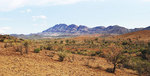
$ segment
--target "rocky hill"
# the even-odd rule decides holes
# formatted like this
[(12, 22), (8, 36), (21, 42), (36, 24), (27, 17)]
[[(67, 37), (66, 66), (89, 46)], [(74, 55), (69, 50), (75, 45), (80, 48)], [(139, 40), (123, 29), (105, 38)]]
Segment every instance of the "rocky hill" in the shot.
[(74, 24), (69, 25), (63, 24), (58, 24), (42, 32), (41, 34), (49, 34), (47, 33), (51, 34), (55, 34), (53, 33), (58, 34), (79, 34), (77, 35), (86, 34), (98, 34), (96, 33), (101, 34), (107, 34), (105, 33), (110, 34), (123, 34), (127, 33), (132, 32), (143, 30), (149, 30), (150, 28), (150, 27), (144, 28), (139, 28), (131, 29), (127, 29), (127, 28), (116, 25), (112, 26), (105, 27), (103, 26), (99, 26), (91, 28), (87, 27), (88, 26), (80, 25), (78, 26)]
[(14, 36), (22, 38), (31, 38), (29, 39), (33, 38), (31, 39), (36, 38), (40, 38), (47, 37), (45, 38), (50, 37), (56, 37), (54, 38), (59, 37), (59, 38), (62, 37), (69, 37), (81, 35), (97, 34), (115, 34), (117, 35), (124, 34), (132, 32), (134, 32), (142, 30), (150, 30), (150, 26), (145, 28), (141, 28), (129, 29), (118, 25), (108, 26), (109, 27), (99, 26), (91, 28), (88, 27), (83, 25), (77, 25), (73, 24), (69, 25), (65, 24), (56, 24), (56, 25), (45, 30), (39, 33), (32, 34), (26, 35), (22, 35), (12, 34), (12, 36)]

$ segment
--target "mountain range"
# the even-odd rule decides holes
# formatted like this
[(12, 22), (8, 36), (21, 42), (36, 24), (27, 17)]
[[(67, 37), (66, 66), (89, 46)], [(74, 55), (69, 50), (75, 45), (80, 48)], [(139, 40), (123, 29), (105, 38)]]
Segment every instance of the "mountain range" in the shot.
[(57, 34), (55, 33), (66, 34), (80, 34), (78, 35), (83, 34), (97, 34), (95, 33), (102, 34), (123, 34), (127, 33), (132, 32), (143, 30), (150, 30), (150, 26), (145, 28), (138, 28), (132, 29), (128, 29), (124, 27), (122, 27), (118, 25), (108, 26), (109, 27), (99, 26), (91, 28), (87, 27), (88, 26), (80, 25), (78, 26), (74, 24), (69, 25), (63, 24), (58, 24), (48, 29), (43, 31), (42, 34), (48, 33), (47, 34), (49, 33), (54, 34), (54, 33)]
[[(129, 29), (118, 25), (108, 26), (109, 27), (99, 26), (91, 28), (88, 27), (83, 25), (78, 25), (80, 26), (73, 24), (69, 25), (65, 24), (56, 24), (56, 25), (45, 30), (39, 33), (31, 34), (25, 36), (28, 37), (26, 36), (32, 37), (30, 36), (35, 37), (43, 37), (58, 36), (72, 36), (79, 35), (94, 34), (118, 34), (116, 35), (123, 34), (133, 32), (139, 31), (142, 30), (150, 30), (150, 26), (148, 27), (143, 28), (139, 28)], [(24, 37), (24, 35), (20, 35), (12, 34), (12, 36), (17, 36), (22, 37), (20, 36)]]

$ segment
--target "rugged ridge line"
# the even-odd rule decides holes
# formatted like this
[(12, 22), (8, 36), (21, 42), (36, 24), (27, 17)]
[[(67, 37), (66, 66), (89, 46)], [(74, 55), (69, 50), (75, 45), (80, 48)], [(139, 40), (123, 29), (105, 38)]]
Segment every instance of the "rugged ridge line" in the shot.
[(91, 28), (87, 27), (88, 26), (80, 25), (78, 26), (74, 24), (69, 25), (65, 24), (58, 24), (42, 32), (41, 34), (47, 34), (45, 33), (49, 34), (47, 33), (51, 34), (55, 34), (53, 33), (58, 34), (79, 34), (77, 35), (84, 34), (97, 34), (95, 33), (102, 34), (107, 34), (105, 33), (110, 34), (123, 34), (127, 33), (132, 32), (143, 30), (150, 30), (150, 27), (144, 28), (138, 28), (132, 29), (128, 29), (124, 27), (122, 27), (118, 25), (108, 26), (109, 27), (99, 26)]
[(98, 26), (96, 27), (90, 28), (84, 25), (78, 25), (80, 26), (73, 24), (69, 25), (65, 24), (56, 24), (56, 25), (45, 30), (39, 33), (36, 33), (27, 35), (19, 34), (21, 35), (15, 34), (11, 34), (11, 36), (20, 37), (18, 38), (33, 39), (41, 38), (45, 38), (49, 37), (48, 38), (52, 37), (56, 38), (59, 37), (57, 38), (64, 37), (72, 37), (80, 35), (95, 34), (115, 34), (117, 35), (124, 34), (128, 33), (133, 32), (144, 30), (150, 30), (150, 26), (145, 28), (138, 28), (130, 29), (117, 25), (110, 26), (106, 27), (102, 26)]

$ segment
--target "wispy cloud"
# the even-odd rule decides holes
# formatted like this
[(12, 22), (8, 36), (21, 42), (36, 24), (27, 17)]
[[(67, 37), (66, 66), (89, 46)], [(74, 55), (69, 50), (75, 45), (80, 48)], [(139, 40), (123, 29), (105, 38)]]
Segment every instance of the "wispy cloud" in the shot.
[(43, 15), (38, 15), (40, 16), (32, 16), (33, 21), (40, 20), (40, 19), (44, 20), (47, 19), (47, 16)]
[(0, 11), (8, 11), (13, 10), (17, 8), (23, 7), (24, 5), (25, 2), (26, 4), (26, 0), (0, 0)]
[(27, 6), (36, 6), (51, 5), (59, 5), (68, 4), (72, 4), (80, 2), (91, 1), (104, 1), (102, 0), (0, 0), (0, 11), (9, 11), (19, 8)]
[(7, 32), (7, 31), (11, 29), (11, 27), (0, 27), (0, 34), (3, 34)]
[(25, 9), (27, 10), (22, 10), (19, 12), (24, 13), (31, 13), (33, 11), (30, 9)]

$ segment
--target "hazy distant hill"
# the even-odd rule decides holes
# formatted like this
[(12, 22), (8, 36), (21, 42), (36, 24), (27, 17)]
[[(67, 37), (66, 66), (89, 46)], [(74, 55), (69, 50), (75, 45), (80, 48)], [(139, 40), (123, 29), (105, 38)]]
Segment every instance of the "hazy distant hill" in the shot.
[(144, 30), (150, 30), (150, 26), (143, 29)]

